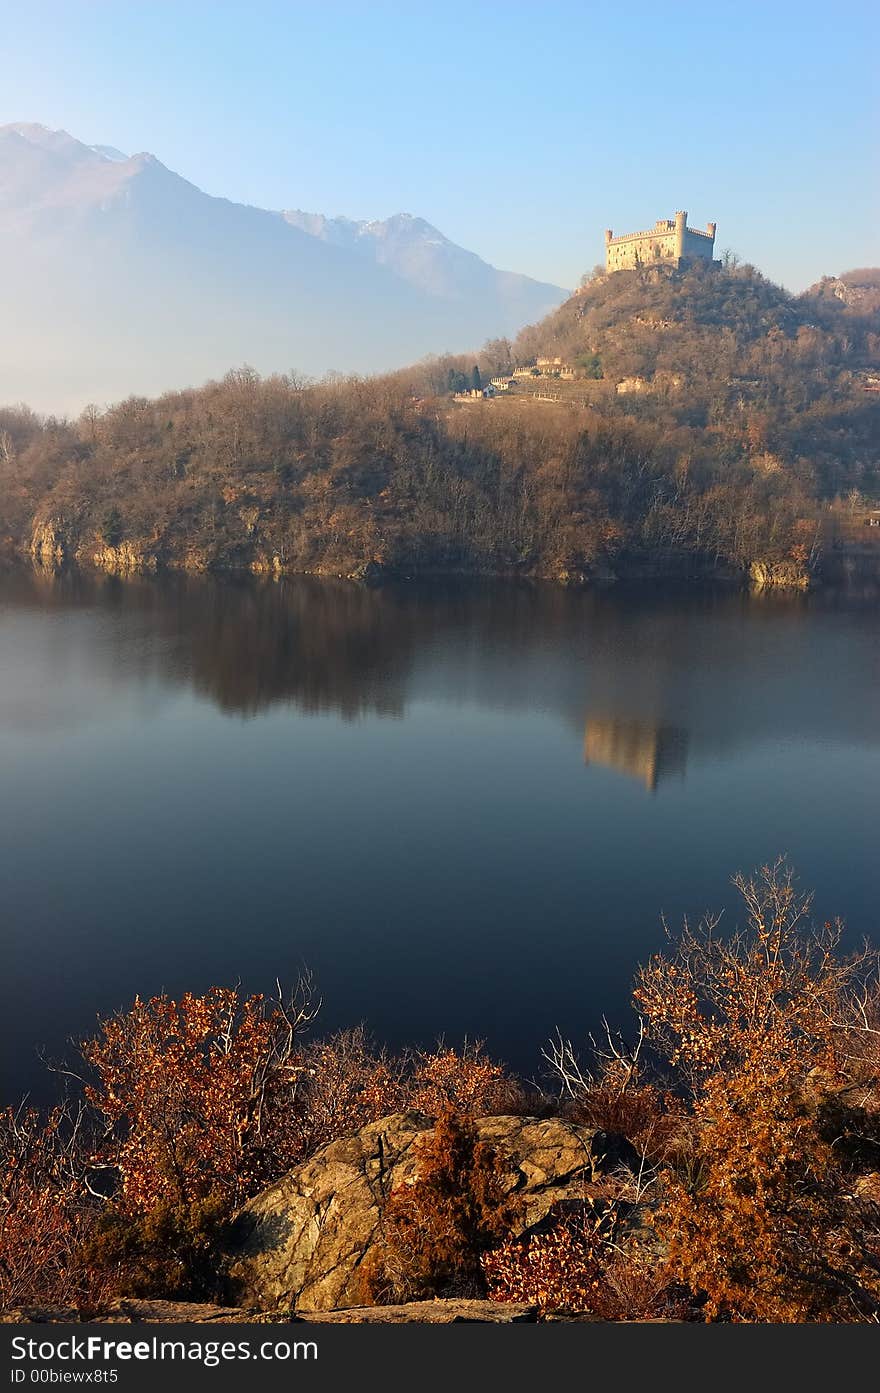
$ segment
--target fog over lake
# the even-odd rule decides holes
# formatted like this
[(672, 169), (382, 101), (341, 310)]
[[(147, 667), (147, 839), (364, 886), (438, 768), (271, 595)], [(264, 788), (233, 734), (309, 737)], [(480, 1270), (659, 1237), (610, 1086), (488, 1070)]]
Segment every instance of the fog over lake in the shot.
[(322, 1029), (364, 1021), (389, 1045), (484, 1037), (490, 1049), (527, 1075), (539, 1070), (541, 1045), (555, 1027), (579, 1039), (606, 1014), (623, 1024), (636, 963), (663, 945), (662, 912), (672, 924), (718, 906), (736, 915), (730, 877), (786, 851), (815, 895), (818, 917), (844, 916), (851, 939), (878, 934), (880, 791), (880, 622), (876, 605), (839, 592), (755, 598), (743, 593), (631, 590), (573, 593), (541, 585), (417, 585), (376, 590), (302, 577), (277, 583), (192, 577), (126, 582), (73, 573), (53, 577), (23, 571), (0, 576), (0, 917), (3, 932), (2, 1101), (53, 1092), (37, 1052), (58, 1058), (106, 1012), (140, 996), (227, 984), (266, 990), (310, 967), (323, 998)]

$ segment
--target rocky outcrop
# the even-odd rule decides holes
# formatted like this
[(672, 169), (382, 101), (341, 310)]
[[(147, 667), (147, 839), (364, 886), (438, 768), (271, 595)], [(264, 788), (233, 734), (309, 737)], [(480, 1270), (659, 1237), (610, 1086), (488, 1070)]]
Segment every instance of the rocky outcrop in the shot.
[(140, 543), (124, 541), (114, 545), (106, 544), (98, 548), (90, 558), (93, 564), (110, 574), (126, 576), (130, 575), (154, 573), (158, 568), (158, 558)]
[[(265, 1308), (284, 1306), (305, 1312), (359, 1305), (359, 1268), (380, 1236), (381, 1207), (388, 1192), (414, 1179), (417, 1167), (417, 1141), (433, 1128), (433, 1120), (417, 1112), (389, 1116), (323, 1148), (245, 1206), (234, 1223), (229, 1255), (233, 1299), (242, 1304)], [(606, 1134), (559, 1120), (501, 1116), (476, 1120), (477, 1139), (493, 1145), (504, 1166), (506, 1189), (519, 1197), (519, 1217), (513, 1232), (525, 1233), (539, 1225), (558, 1202), (587, 1199), (600, 1176), (621, 1158)]]
[(357, 581), (368, 586), (380, 585), (387, 576), (387, 571), (383, 564), (375, 559), (371, 559), (360, 564), (346, 574), (348, 579)]
[(276, 553), (269, 555), (260, 552), (250, 563), (251, 572), (258, 575), (271, 575), (277, 578), (285, 573), (285, 565), (280, 555)]
[(754, 561), (750, 564), (749, 573), (750, 582), (755, 589), (781, 588), (807, 590), (811, 583), (811, 572), (805, 563), (790, 558), (778, 561)]
[(32, 558), (37, 565), (51, 568), (62, 564), (66, 557), (68, 549), (68, 543), (65, 528), (58, 519), (48, 519), (34, 523), (29, 550)]

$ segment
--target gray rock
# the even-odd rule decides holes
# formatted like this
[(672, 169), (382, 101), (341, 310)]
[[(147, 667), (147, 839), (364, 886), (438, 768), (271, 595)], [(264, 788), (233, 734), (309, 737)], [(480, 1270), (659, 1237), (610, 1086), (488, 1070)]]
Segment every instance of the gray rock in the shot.
[[(433, 1120), (417, 1112), (389, 1116), (327, 1146), (247, 1204), (235, 1219), (229, 1253), (233, 1300), (262, 1309), (283, 1306), (303, 1312), (326, 1311), (359, 1304), (358, 1268), (379, 1238), (380, 1210), (386, 1194), (416, 1176), (415, 1141), (433, 1128)], [(557, 1119), (502, 1116), (475, 1120), (478, 1140), (492, 1144), (504, 1164), (507, 1188), (522, 1199), (518, 1233), (534, 1230), (557, 1203), (588, 1198), (598, 1177), (618, 1159), (604, 1134)]]

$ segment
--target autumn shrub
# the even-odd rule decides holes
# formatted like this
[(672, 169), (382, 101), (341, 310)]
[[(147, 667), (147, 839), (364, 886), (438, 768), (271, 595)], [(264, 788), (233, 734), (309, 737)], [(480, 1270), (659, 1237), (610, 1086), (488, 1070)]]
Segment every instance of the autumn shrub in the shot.
[(613, 1037), (606, 1023), (605, 1040), (601, 1045), (592, 1039), (592, 1061), (589, 1067), (582, 1064), (571, 1042), (558, 1035), (544, 1052), (557, 1085), (561, 1110), (571, 1120), (605, 1133), (622, 1158), (628, 1154), (630, 1166), (643, 1175), (689, 1146), (688, 1114), (682, 1100), (668, 1087), (653, 1079), (643, 1058), (644, 1032), (640, 1032), (636, 1047), (627, 1047), (621, 1036)]
[(203, 996), (155, 997), (103, 1021), (100, 1036), (84, 1043), (82, 1051), (93, 1077), (84, 1090), (101, 1135), (84, 1168), (100, 1179), (105, 1200), (99, 1216), (93, 1216), (81, 1255), (83, 1263), (118, 1294), (207, 1297), (216, 1293), (222, 1223), (241, 1202), (290, 1168), (303, 1154), (297, 1094), (302, 1072), (298, 1035), (311, 1016), (306, 990), (290, 1001), (268, 1002), (260, 995), (243, 998), (237, 990), (214, 988)]
[(33, 1108), (6, 1109), (0, 1116), (0, 1308), (48, 1305), (64, 1307), (93, 1303), (108, 1293), (108, 1284), (103, 1274), (83, 1261), (82, 1250), (99, 1205), (84, 1184), (83, 1153), (80, 1136), (82, 1115), (60, 1104), (44, 1118)]
[(522, 1238), (508, 1237), (505, 1242), (483, 1255), (481, 1261), (489, 1296), (494, 1300), (536, 1305), (543, 1311), (593, 1312), (602, 1298), (605, 1268), (610, 1254), (610, 1224), (607, 1216), (596, 1217), (583, 1206), (578, 1214), (559, 1217), (543, 1231)]
[(612, 1200), (594, 1204), (584, 1203), (557, 1214), (538, 1231), (521, 1238), (509, 1237), (505, 1242), (483, 1255), (481, 1260), (490, 1299), (538, 1306), (541, 1312), (588, 1314), (606, 1320), (647, 1318), (681, 1308), (672, 1306), (667, 1279), (660, 1270), (655, 1255), (648, 1247), (621, 1231), (621, 1207)]
[(441, 1295), (480, 1295), (486, 1292), (481, 1257), (508, 1234), (517, 1214), (516, 1201), (509, 1195), (503, 1164), (492, 1146), (479, 1140), (472, 1121), (449, 1110), (442, 1113), (431, 1132), (416, 1143), (416, 1170), (412, 1180), (399, 1185), (385, 1198), (381, 1219), (381, 1238), (361, 1269), (361, 1299), (382, 1304)]
[(85, 1092), (105, 1131), (97, 1159), (116, 1176), (115, 1203), (127, 1214), (145, 1214), (157, 1205), (185, 1205), (211, 1197), (223, 1198), (231, 1208), (299, 1160), (299, 1134), (294, 1124), (301, 1067), (297, 1036), (309, 1013), (306, 1001), (268, 1003), (260, 994), (244, 998), (234, 989), (214, 988), (201, 997), (186, 993), (178, 1002), (164, 995), (141, 1001), (103, 1022), (100, 1036), (83, 1044), (83, 1054), (95, 1077)]
[(298, 1130), (300, 1149), (303, 1155), (313, 1154), (320, 1147), (369, 1123), (410, 1106), (411, 1089), (406, 1063), (373, 1043), (363, 1027), (358, 1026), (309, 1043), (303, 1050), (294, 1127)]
[(449, 1111), (476, 1116), (516, 1114), (523, 1112), (524, 1096), (521, 1086), (507, 1074), (503, 1066), (487, 1057), (482, 1041), (467, 1045), (460, 1051), (440, 1045), (432, 1052), (419, 1052), (413, 1057), (409, 1105), (434, 1117)]
[(759, 1321), (843, 1320), (880, 1315), (880, 1242), (870, 1207), (855, 1197), (853, 1169), (823, 1123), (830, 1108), (845, 1113), (852, 1090), (844, 1054), (859, 1024), (852, 1005), (863, 997), (869, 957), (840, 958), (840, 925), (815, 926), (808, 920), (809, 898), (798, 895), (790, 869), (780, 862), (753, 879), (736, 881), (747, 908), (747, 927), (722, 937), (714, 920), (683, 932), (671, 955), (654, 957), (639, 975), (635, 998), (653, 1040), (675, 1070), (695, 1123), (690, 1161), (666, 1172), (652, 1222), (665, 1246), (668, 1275), (689, 1288), (708, 1318)]
[(105, 1286), (117, 1296), (161, 1297), (173, 1300), (197, 1300), (222, 1299), (224, 1270), (223, 1243), (230, 1217), (228, 1207), (221, 1195), (216, 1195), (187, 1203), (157, 1202), (143, 1213), (130, 1214), (110, 1204), (93, 1221), (78, 1257), (85, 1270), (101, 1273)]

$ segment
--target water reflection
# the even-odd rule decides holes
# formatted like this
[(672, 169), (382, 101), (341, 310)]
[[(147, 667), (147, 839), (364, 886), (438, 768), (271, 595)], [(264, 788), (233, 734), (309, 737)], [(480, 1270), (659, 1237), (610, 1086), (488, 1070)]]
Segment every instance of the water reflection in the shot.
[(788, 851), (828, 917), (843, 913), (856, 935), (873, 933), (880, 890), (876, 829), (880, 822), (880, 632), (877, 607), (844, 592), (756, 599), (739, 593), (571, 592), (536, 585), (419, 585), (375, 591), (309, 578), (273, 582), (177, 576), (126, 582), (71, 572), (56, 577), (19, 572), (0, 577), (0, 931), (3, 935), (0, 1098), (46, 1087), (34, 1050), (62, 1055), (67, 1037), (91, 1031), (96, 1015), (145, 994), (237, 982), (258, 991), (311, 966), (324, 999), (325, 1028), (365, 1020), (391, 1045), (486, 1036), (491, 1047), (525, 1072), (536, 1068), (541, 1044), (557, 1026), (574, 1038), (597, 1026), (601, 1013), (623, 1021), (634, 965), (663, 944), (659, 920), (729, 906), (729, 876)]
[(649, 792), (655, 792), (660, 781), (671, 777), (684, 778), (686, 764), (688, 737), (685, 731), (667, 726), (658, 726), (633, 720), (622, 721), (614, 717), (593, 717), (587, 719), (584, 737), (584, 764), (600, 764), (638, 778)]
[[(304, 714), (333, 713), (348, 722), (372, 716), (403, 718), (410, 703), (427, 697), (503, 711), (543, 709), (582, 733), (584, 764), (617, 769), (640, 780), (648, 791), (685, 775), (686, 766), (778, 738), (810, 738), (875, 743), (880, 737), (877, 701), (864, 698), (880, 689), (878, 609), (836, 592), (758, 597), (732, 592), (567, 592), (555, 587), (471, 584), (397, 587), (374, 592), (343, 582), (302, 577), (276, 582), (173, 576), (158, 581), (21, 571), (0, 577), (1, 660), (0, 723), (34, 730), (96, 720), (94, 676), (99, 671), (105, 694), (127, 689), (152, 702), (177, 686), (193, 689), (226, 713), (252, 718), (276, 705), (291, 705)], [(14, 620), (30, 610), (67, 619), (36, 634)]]

